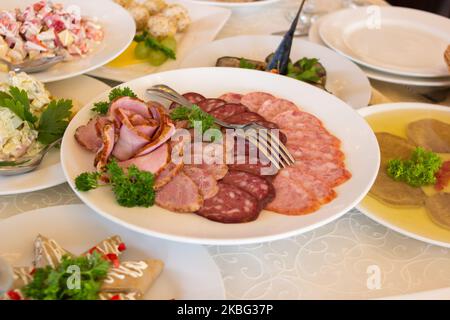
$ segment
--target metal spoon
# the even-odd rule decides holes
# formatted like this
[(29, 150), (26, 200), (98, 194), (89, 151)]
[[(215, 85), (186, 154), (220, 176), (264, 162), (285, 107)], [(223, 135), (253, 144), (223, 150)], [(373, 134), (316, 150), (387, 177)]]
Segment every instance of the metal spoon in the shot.
[(37, 168), (40, 164), (45, 155), (56, 145), (61, 142), (62, 138), (61, 138), (44, 147), (39, 153), (32, 157), (26, 158), (22, 158), (16, 162), (18, 164), (12, 165), (4, 165), (10, 162), (0, 162), (0, 175), (7, 176), (15, 175), (24, 173), (29, 172)]
[(28, 60), (22, 63), (14, 64), (0, 57), (0, 62), (6, 65), (9, 71), (19, 72), (34, 73), (38, 72), (43, 71), (64, 60), (64, 57), (61, 55), (57, 55), (53, 57), (46, 57), (38, 59), (32, 60)]

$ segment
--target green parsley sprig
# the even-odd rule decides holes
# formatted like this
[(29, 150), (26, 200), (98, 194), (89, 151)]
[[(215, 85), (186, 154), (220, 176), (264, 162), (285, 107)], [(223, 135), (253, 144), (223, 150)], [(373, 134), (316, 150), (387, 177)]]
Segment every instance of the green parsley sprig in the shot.
[(326, 73), (325, 69), (322, 65), (317, 58), (311, 58), (311, 59), (304, 57), (293, 64), (291, 63), (288, 64), (288, 71), (287, 76), (294, 78), (301, 81), (309, 82), (318, 84), (322, 84), (324, 85)]
[(435, 184), (436, 180), (435, 174), (438, 171), (442, 164), (442, 159), (436, 154), (430, 151), (427, 151), (421, 147), (417, 147), (412, 153), (411, 157), (408, 160), (392, 159), (388, 161), (387, 170), (388, 175), (395, 180), (404, 182), (414, 187), (419, 187), (421, 186)]
[(118, 87), (111, 90), (108, 96), (108, 101), (102, 101), (94, 103), (94, 107), (91, 110), (103, 115), (107, 113), (112, 102), (116, 99), (120, 97), (128, 96), (129, 97), (135, 98), (138, 96), (128, 87)]
[(182, 120), (188, 120), (189, 128), (192, 128), (201, 124), (202, 133), (211, 128), (216, 128), (215, 121), (214, 117), (209, 114), (205, 112), (199, 107), (196, 104), (191, 107), (180, 106), (172, 110), (170, 114), (170, 118), (175, 121)]
[(25, 91), (11, 85), (8, 92), (0, 91), (0, 106), (10, 109), (13, 112), (21, 119), (28, 122), (32, 128), (38, 131), (38, 141), (45, 145), (49, 144), (62, 137), (67, 126), (71, 115), (72, 101), (63, 99), (51, 101), (48, 106), (46, 106), (39, 119), (30, 112), (30, 99)]
[[(154, 184), (154, 175), (150, 172), (140, 170), (135, 165), (129, 166), (125, 172), (114, 159), (106, 165), (106, 174), (109, 176), (110, 183), (101, 185), (111, 185), (117, 201), (121, 206), (130, 207), (148, 207), (154, 205), (155, 196), (155, 192), (153, 188)], [(85, 172), (76, 177), (75, 182), (76, 188), (81, 191), (88, 191), (96, 188), (100, 186), (98, 182), (100, 174), (96, 172)]]
[[(103, 281), (106, 277), (111, 265), (109, 261), (103, 258), (101, 254), (95, 251), (91, 255), (74, 258), (64, 256), (60, 264), (55, 269), (48, 266), (44, 268), (37, 268), (34, 273), (33, 280), (28, 284), (22, 290), (26, 298), (38, 300), (97, 300)], [(70, 288), (68, 284), (70, 279), (74, 275), (72, 266), (78, 266), (80, 273), (80, 277), (79, 288)]]

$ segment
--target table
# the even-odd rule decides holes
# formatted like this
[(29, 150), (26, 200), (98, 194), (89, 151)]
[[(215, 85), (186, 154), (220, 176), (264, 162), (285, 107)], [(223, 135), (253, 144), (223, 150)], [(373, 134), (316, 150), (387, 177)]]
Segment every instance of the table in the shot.
[[(440, 288), (450, 286), (450, 250), (424, 243), (399, 234), (384, 227), (367, 218), (357, 210), (353, 209), (341, 218), (323, 227), (299, 236), (263, 244), (239, 246), (208, 246), (209, 251), (220, 269), (225, 283), (227, 299), (354, 299), (375, 298)], [(298, 1), (286, 0), (278, 4), (255, 10), (251, 9), (235, 12), (217, 38), (243, 34), (269, 34), (275, 31), (285, 30), (289, 24), (286, 14), (298, 5)], [(0, 196), (0, 218), (6, 218), (30, 210), (58, 205), (78, 203), (81, 202), (66, 183), (49, 189), (20, 195)], [(373, 81), (374, 92), (371, 103), (403, 101), (427, 101), (423, 97), (403, 87)], [(450, 105), (450, 96), (443, 104)]]

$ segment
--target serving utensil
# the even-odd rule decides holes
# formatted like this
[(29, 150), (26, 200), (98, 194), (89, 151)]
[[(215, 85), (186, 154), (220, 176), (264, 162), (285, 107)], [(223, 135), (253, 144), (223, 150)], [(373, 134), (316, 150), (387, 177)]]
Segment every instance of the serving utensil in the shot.
[(32, 171), (38, 167), (42, 161), (45, 155), (56, 145), (61, 142), (62, 138), (60, 138), (49, 144), (42, 149), (39, 153), (32, 157), (22, 158), (17, 161), (0, 161), (0, 176), (9, 176), (14, 175), (21, 174)]
[(305, 4), (305, 0), (302, 1), (294, 19), (292, 22), (290, 27), (284, 36), (283, 39), (276, 50), (271, 60), (268, 64), (266, 68), (267, 71), (275, 71), (280, 74), (286, 75), (289, 61), (292, 44), (297, 26), (300, 14)]
[[(266, 128), (254, 122), (246, 124), (231, 124), (214, 118), (215, 123), (223, 127), (231, 129), (235, 129), (236, 136), (246, 139), (261, 151), (277, 169), (284, 168), (293, 164), (294, 164), (295, 160), (286, 147), (279, 139), (279, 138)], [(147, 90), (148, 93), (181, 105), (181, 106), (192, 107), (193, 104), (173, 89), (165, 85), (160, 84), (153, 86)], [(260, 134), (260, 130), (264, 130), (264, 134)]]
[(64, 57), (61, 55), (57, 55), (52, 57), (45, 57), (38, 59), (32, 60), (28, 60), (22, 63), (14, 64), (0, 57), (0, 62), (6, 65), (9, 71), (31, 73), (35, 73), (43, 71), (64, 60)]

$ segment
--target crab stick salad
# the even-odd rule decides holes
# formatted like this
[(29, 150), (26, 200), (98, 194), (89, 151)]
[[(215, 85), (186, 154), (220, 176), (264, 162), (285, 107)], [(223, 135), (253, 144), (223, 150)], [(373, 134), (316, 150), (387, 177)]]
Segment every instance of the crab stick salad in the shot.
[(0, 57), (12, 63), (20, 63), (30, 59), (36, 59), (58, 55), (62, 55), (68, 60), (88, 54), (96, 43), (100, 42), (103, 38), (103, 30), (101, 26), (93, 20), (81, 16), (80, 8), (76, 6), (69, 6), (65, 7), (61, 4), (43, 0), (23, 8), (25, 9), (5, 10), (0, 10)]

